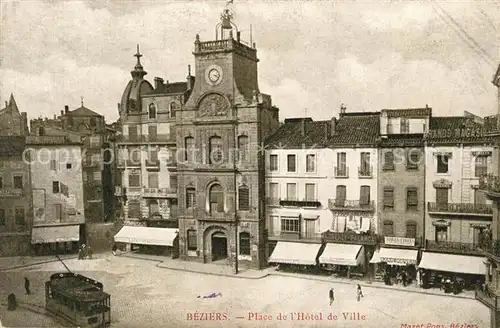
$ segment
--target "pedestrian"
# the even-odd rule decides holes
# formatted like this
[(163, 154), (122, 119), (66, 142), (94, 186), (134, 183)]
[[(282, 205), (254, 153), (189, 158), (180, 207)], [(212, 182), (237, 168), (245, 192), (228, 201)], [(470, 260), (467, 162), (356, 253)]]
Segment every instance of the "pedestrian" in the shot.
[(115, 244), (114, 242), (112, 249), (112, 253), (115, 257), (116, 256), (117, 248), (116, 242)]
[(361, 301), (360, 300), (363, 296), (364, 298), (361, 287), (358, 283), (357, 288), (357, 301)]
[(334, 300), (334, 289), (332, 288), (330, 288), (329, 293), (329, 297), (330, 301), (329, 305), (331, 306)]
[(88, 259), (92, 259), (92, 254), (93, 256), (92, 250), (90, 246), (88, 246), (86, 250), (86, 256)]
[(79, 247), (78, 254), (78, 260), (83, 260), (83, 251), (82, 247)]
[(12, 294), (9, 294), (7, 299), (8, 303), (8, 307), (7, 310), (12, 311), (16, 309), (17, 307), (17, 302), (16, 297), (14, 293), (10, 293)]
[(31, 294), (30, 287), (30, 282), (28, 278), (26, 276), (25, 279), (25, 286), (26, 294), (29, 295)]

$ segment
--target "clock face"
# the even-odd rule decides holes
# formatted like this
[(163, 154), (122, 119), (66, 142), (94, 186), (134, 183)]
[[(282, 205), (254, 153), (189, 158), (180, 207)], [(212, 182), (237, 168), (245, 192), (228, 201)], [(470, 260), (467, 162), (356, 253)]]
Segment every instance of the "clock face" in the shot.
[(220, 72), (216, 69), (214, 68), (209, 71), (209, 77), (210, 81), (215, 83), (216, 82), (220, 79)]

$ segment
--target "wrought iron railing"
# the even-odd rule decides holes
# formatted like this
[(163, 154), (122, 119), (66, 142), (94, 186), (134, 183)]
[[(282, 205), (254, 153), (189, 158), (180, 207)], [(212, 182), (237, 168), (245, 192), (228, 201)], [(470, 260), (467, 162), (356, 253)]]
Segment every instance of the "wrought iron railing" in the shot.
[(480, 177), (479, 182), (479, 189), (481, 190), (485, 190), (486, 192), (495, 193), (500, 193), (500, 177), (495, 175), (489, 174), (488, 175), (484, 175)]
[(438, 241), (426, 240), (426, 249), (440, 251), (458, 253), (482, 253), (479, 249), (479, 243), (468, 243), (458, 242), (442, 241)]
[(271, 206), (280, 206), (280, 200), (279, 198), (267, 197), (266, 200), (266, 205)]
[(374, 201), (351, 200), (342, 199), (336, 198), (338, 199), (329, 199), (328, 201), (328, 205), (330, 210), (373, 210), (375, 206), (375, 205)]
[(373, 177), (373, 171), (372, 166), (367, 166), (363, 167), (358, 167), (358, 177), (366, 178), (370, 178)]
[(428, 211), (431, 212), (461, 213), (470, 214), (492, 214), (493, 212), (491, 204), (485, 204), (463, 203), (442, 203), (428, 202)]
[(334, 173), (335, 177), (340, 178), (348, 178), (349, 176), (349, 169), (347, 166), (343, 166), (337, 167), (338, 166), (334, 167)]

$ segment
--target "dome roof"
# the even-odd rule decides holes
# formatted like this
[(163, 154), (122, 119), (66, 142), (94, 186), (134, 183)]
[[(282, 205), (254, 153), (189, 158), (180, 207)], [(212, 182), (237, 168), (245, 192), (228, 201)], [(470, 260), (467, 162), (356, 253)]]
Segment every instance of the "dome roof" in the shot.
[(137, 53), (133, 56), (137, 57), (137, 63), (133, 71), (131, 71), (132, 79), (128, 83), (122, 95), (120, 106), (120, 113), (127, 113), (140, 112), (142, 109), (142, 95), (153, 91), (153, 87), (144, 77), (147, 73), (143, 68), (140, 62), (140, 58), (142, 55), (139, 51), (139, 45), (137, 45)]

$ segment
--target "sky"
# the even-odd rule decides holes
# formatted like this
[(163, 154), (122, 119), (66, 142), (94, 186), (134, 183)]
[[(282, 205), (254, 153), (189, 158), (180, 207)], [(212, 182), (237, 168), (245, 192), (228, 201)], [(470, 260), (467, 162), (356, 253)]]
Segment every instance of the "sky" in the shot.
[[(340, 106), (343, 102), (349, 111), (378, 111), (385, 108), (433, 107), (433, 115), (462, 115), (465, 110), (481, 116), (497, 114), (497, 88), (491, 82), (500, 61), (500, 0), (430, 1), (423, 0), (363, 1), (279, 1), (235, 0), (228, 6), (244, 40), (250, 40), (250, 25), (259, 60), (259, 90), (272, 96), (273, 104), (280, 108), (280, 118), (309, 116), (315, 119), (328, 119), (338, 114)], [(143, 65), (150, 83), (156, 75), (170, 81), (185, 81), (188, 65), (194, 66), (193, 45), (197, 32), (202, 41), (215, 40), (215, 28), (226, 1), (132, 1), (126, 0), (62, 1), (0, 0), (0, 109), (12, 92), (21, 111), (27, 112), (30, 118), (59, 114), (66, 104), (73, 110), (81, 105), (81, 96), (85, 106), (104, 115), (109, 124), (118, 118), (117, 106), (135, 64), (136, 44), (140, 44)]]

